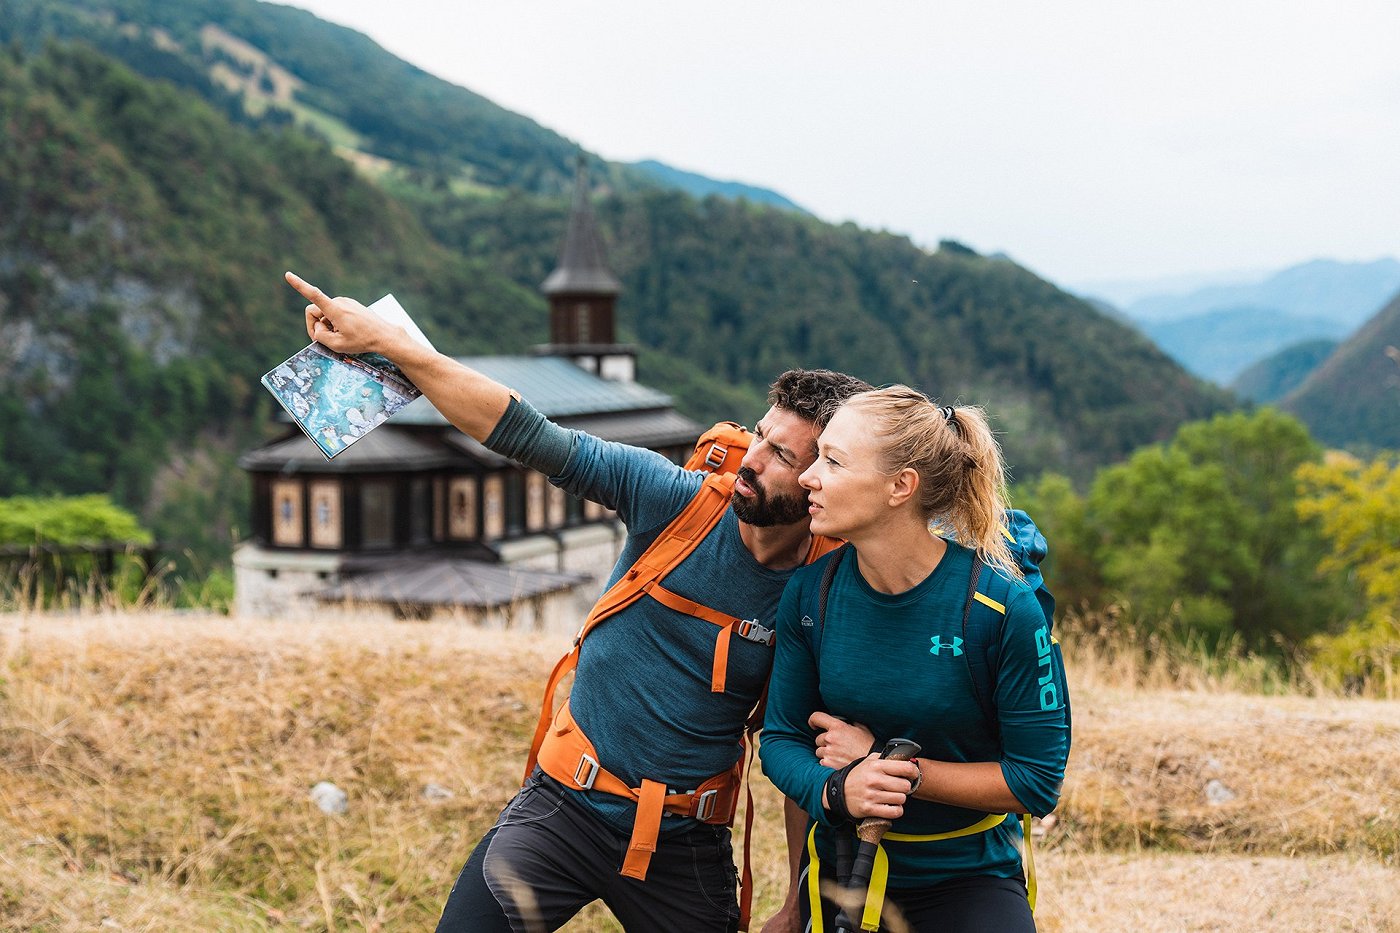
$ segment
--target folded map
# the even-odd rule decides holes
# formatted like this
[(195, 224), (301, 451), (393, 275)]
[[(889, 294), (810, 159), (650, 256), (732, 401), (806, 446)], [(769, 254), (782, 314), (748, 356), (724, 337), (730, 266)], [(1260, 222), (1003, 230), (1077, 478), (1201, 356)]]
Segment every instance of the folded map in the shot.
[[(328, 460), (334, 457), (422, 394), (392, 362), (378, 354), (350, 355), (336, 352), (314, 342), (263, 376), (261, 381)], [(416, 340), (431, 349), (430, 343), (391, 294), (370, 305), (369, 310), (406, 330)]]

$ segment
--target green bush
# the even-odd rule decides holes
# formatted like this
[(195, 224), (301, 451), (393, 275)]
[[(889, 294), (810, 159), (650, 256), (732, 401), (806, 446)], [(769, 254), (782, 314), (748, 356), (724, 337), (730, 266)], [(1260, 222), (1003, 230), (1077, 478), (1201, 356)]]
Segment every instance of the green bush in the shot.
[(133, 514), (114, 504), (108, 496), (95, 494), (82, 496), (18, 497), (0, 500), (0, 546), (42, 544), (65, 546), (110, 543), (136, 545), (151, 545), (152, 537)]

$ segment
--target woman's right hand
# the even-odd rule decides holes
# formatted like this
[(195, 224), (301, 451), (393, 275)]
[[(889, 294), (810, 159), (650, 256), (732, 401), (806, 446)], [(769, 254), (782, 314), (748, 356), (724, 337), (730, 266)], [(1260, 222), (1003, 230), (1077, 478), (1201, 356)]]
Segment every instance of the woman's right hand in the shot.
[(825, 767), (839, 769), (865, 756), (871, 751), (874, 740), (873, 733), (860, 723), (854, 723), (821, 711), (810, 714), (808, 725), (817, 732), (815, 739), (815, 752), (820, 764)]
[(844, 798), (848, 812), (857, 820), (870, 817), (893, 820), (902, 816), (911, 785), (918, 774), (918, 766), (915, 762), (884, 759), (872, 753), (857, 765), (847, 774), (844, 784)]

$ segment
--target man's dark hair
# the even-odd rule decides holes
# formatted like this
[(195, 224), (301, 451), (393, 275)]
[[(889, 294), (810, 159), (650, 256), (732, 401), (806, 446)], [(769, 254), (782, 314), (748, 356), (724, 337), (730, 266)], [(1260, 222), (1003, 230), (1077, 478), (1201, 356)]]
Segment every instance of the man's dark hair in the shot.
[(772, 385), (768, 395), (768, 403), (772, 406), (792, 412), (822, 428), (826, 426), (840, 404), (853, 395), (874, 388), (866, 382), (850, 375), (825, 369), (809, 370), (798, 370), (785, 371)]

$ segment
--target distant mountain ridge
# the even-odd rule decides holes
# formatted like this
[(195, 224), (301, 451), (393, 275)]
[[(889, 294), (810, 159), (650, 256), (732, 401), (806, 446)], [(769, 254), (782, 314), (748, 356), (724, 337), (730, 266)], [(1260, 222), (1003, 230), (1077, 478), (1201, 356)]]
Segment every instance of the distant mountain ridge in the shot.
[[(1400, 260), (1385, 258), (1363, 263), (1347, 263), (1321, 259), (1295, 265), (1253, 281), (1211, 285), (1180, 293), (1150, 295), (1125, 304), (1122, 314), (1191, 372), (1225, 386), (1253, 365), (1301, 341), (1323, 338), (1338, 340), (1345, 338), (1380, 308), (1400, 287)], [(1133, 293), (1134, 283), (1117, 283), (1120, 294)]]
[(1345, 337), (1349, 329), (1337, 320), (1291, 315), (1274, 308), (1248, 307), (1224, 307), (1179, 319), (1140, 322), (1139, 327), (1170, 356), (1195, 374), (1225, 386), (1255, 363), (1304, 340), (1326, 338), (1335, 341)]
[[(570, 189), (580, 145), (465, 88), (451, 84), (392, 55), (367, 36), (294, 7), (242, 0), (6, 0), (0, 6), (0, 44), (17, 41), (36, 49), (47, 38), (77, 39), (91, 44), (148, 77), (170, 81), (193, 90), (223, 108), (232, 118), (258, 122), (294, 121), (323, 135), (365, 173), (392, 176), (401, 184), (462, 191), (512, 188), (547, 195), (565, 195)], [(775, 191), (738, 182), (722, 182), (653, 161), (631, 165), (607, 162), (586, 152), (594, 180), (607, 191), (670, 187), (700, 196), (740, 197), (790, 210), (802, 209)]]
[(1260, 404), (1274, 403), (1300, 386), (1305, 379), (1339, 347), (1338, 341), (1329, 339), (1312, 339), (1291, 345), (1253, 364), (1237, 376), (1229, 388), (1241, 397)]
[(1351, 263), (1320, 259), (1285, 268), (1254, 284), (1207, 287), (1183, 294), (1151, 296), (1134, 302), (1122, 309), (1132, 320), (1143, 322), (1178, 320), (1223, 308), (1240, 307), (1269, 308), (1291, 316), (1335, 321), (1349, 332), (1373, 315), (1400, 287), (1400, 259), (1382, 258), (1371, 262)]
[(680, 190), (700, 199), (712, 195), (734, 200), (741, 198), (757, 204), (763, 204), (804, 214), (811, 213), (777, 192), (736, 181), (719, 181), (703, 175), (678, 169), (655, 160), (644, 160), (629, 164), (634, 168), (649, 175), (666, 187)]
[(1400, 450), (1400, 293), (1315, 368), (1301, 385), (1279, 402), (1279, 407), (1298, 416), (1320, 440), (1330, 444), (1368, 451), (1379, 449)]

